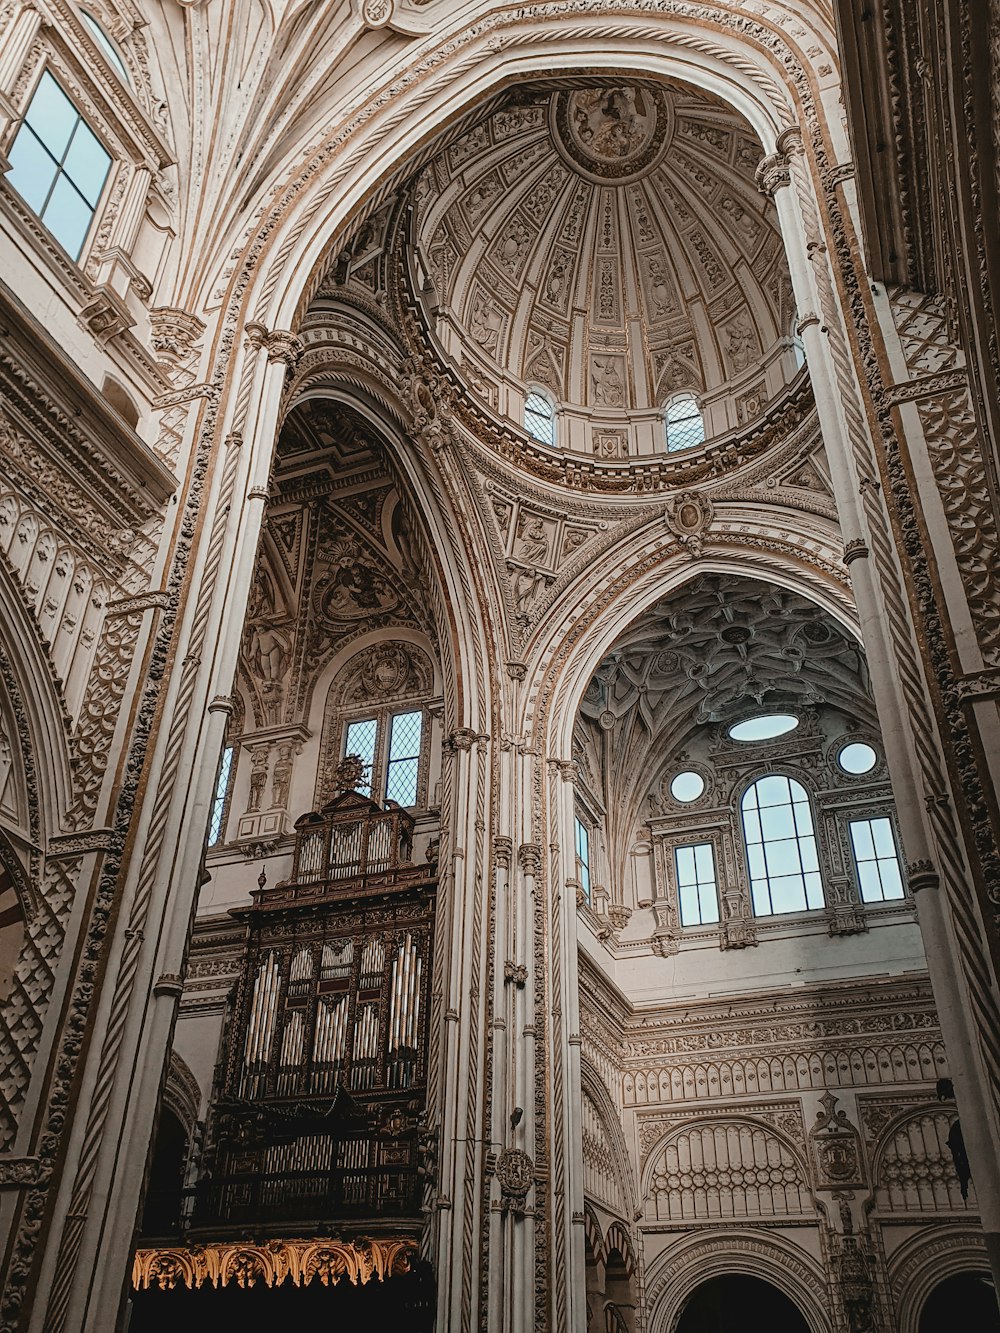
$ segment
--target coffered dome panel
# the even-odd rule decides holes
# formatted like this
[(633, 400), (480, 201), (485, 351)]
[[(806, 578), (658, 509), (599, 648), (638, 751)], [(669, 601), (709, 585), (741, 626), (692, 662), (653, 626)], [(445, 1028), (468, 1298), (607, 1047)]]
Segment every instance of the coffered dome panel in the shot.
[[(709, 437), (739, 428), (780, 395), (799, 370), (791, 335), (794, 316), (788, 270), (773, 202), (755, 188), (755, 171), (764, 151), (748, 123), (723, 101), (680, 84), (589, 84), (523, 89), (432, 159), (415, 183), (418, 249), (431, 281), (438, 332), (446, 348), (465, 369), (472, 390), (512, 417), (530, 386), (545, 386), (566, 416), (610, 429), (660, 421), (663, 405), (676, 392), (693, 391), (702, 406)], [(585, 424), (576, 429), (589, 451)]]

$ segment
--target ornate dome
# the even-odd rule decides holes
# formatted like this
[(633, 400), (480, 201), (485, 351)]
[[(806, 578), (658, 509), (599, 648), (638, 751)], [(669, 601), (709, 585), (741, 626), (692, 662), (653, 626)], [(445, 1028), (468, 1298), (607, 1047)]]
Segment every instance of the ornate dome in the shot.
[(702, 408), (709, 437), (740, 428), (780, 395), (800, 368), (790, 331), (794, 314), (788, 270), (774, 206), (755, 186), (755, 171), (764, 151), (749, 124), (722, 100), (679, 84), (576, 84), (523, 89), (435, 156), (415, 181), (417, 248), (433, 289), (430, 299), (442, 344), (464, 371), (471, 389), (492, 408), (517, 420), (530, 387), (546, 387), (560, 408), (561, 445), (608, 457), (663, 450), (662, 407), (677, 392), (693, 392)]

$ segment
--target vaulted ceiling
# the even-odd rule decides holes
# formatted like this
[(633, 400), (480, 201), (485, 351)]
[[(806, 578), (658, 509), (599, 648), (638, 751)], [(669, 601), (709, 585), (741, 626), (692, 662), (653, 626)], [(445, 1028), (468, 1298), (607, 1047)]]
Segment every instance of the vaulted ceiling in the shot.
[(581, 703), (582, 744), (586, 733), (603, 737), (605, 795), (612, 793), (623, 806), (645, 797), (664, 765), (673, 762), (698, 729), (712, 723), (730, 724), (754, 712), (835, 707), (849, 724), (877, 727), (864, 652), (859, 642), (828, 613), (799, 594), (749, 578), (705, 573), (659, 602), (633, 624), (602, 661)]

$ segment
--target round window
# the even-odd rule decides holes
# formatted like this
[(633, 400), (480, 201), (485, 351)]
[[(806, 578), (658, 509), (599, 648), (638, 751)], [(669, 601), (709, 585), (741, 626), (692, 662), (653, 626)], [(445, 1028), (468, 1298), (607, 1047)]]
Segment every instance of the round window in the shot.
[(838, 763), (845, 772), (852, 775), (860, 775), (870, 772), (874, 767), (877, 761), (876, 751), (868, 744), (861, 742), (854, 742), (843, 747), (838, 754)]
[(776, 714), (770, 714), (754, 717), (732, 725), (727, 732), (731, 739), (742, 742), (753, 742), (776, 738), (794, 730), (799, 724), (798, 719), (792, 715)]
[(669, 786), (672, 797), (679, 802), (686, 803), (692, 802), (698, 799), (704, 791), (705, 785), (704, 779), (698, 773), (691, 771), (685, 771), (676, 775)]

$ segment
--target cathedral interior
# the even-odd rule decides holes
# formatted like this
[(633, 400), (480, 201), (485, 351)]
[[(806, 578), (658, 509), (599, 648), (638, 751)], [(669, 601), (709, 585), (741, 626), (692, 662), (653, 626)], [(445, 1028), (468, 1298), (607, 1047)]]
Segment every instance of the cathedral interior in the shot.
[(0, 1333), (127, 1333), (352, 1326), (433, 1333), (918, 1333), (1000, 1331), (1000, 6), (974, 0), (350, 0), (0, 0)]

